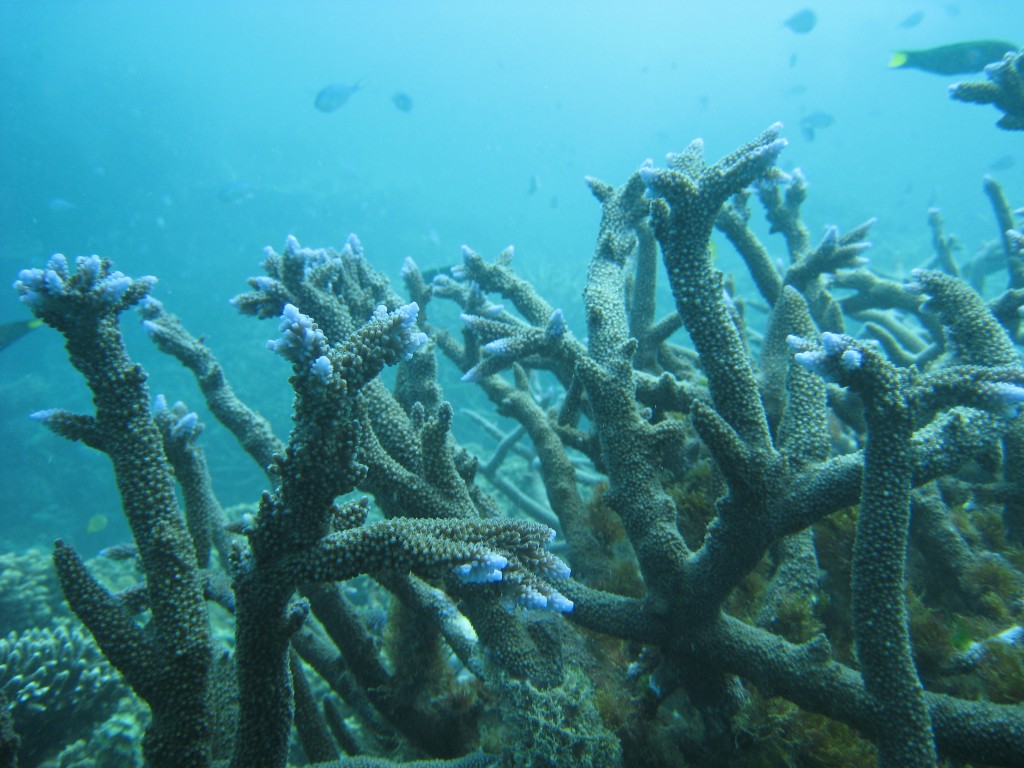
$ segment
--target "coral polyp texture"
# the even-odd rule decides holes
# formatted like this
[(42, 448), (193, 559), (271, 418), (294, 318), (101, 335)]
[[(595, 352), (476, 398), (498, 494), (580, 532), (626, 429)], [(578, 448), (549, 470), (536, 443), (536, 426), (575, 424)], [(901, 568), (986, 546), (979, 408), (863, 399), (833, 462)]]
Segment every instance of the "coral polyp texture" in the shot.
[(988, 82), (970, 81), (955, 83), (949, 87), (950, 95), (954, 100), (979, 104), (991, 104), (1005, 114), (995, 124), (1004, 130), (1024, 131), (1024, 51), (1014, 53), (1006, 53), (1002, 60), (985, 65), (984, 71)]
[[(406, 258), (404, 299), (372, 265), (355, 235), (340, 250), (304, 247), (292, 236), (232, 303), (242, 313), (275, 322), (264, 364), (289, 369), (294, 399), (290, 434), (279, 438), (256, 409), (240, 400), (211, 348), (155, 297), (155, 278), (130, 278), (96, 255), (21, 271), (14, 288), (36, 316), (65, 336), (69, 358), (94, 393), (94, 414), (51, 408), (33, 415), (48, 430), (108, 454), (134, 542), (107, 554), (133, 561), (141, 580), (119, 591), (106, 587), (68, 541), (58, 540), (52, 557), (69, 607), (95, 641), (45, 611), (23, 616), (55, 627), (19, 630), (2, 642), (0, 746), (32, 763), (41, 749), (28, 728), (37, 702), (75, 697), (86, 723), (110, 715), (120, 678), (150, 713), (141, 747), (148, 766), (284, 768), (299, 750), (321, 766), (708, 766), (794, 764), (922, 768), (947, 764), (1012, 766), (1024, 763), (1024, 489), (1024, 371), (1019, 360), (1019, 230), (999, 188), (988, 189), (1004, 239), (1005, 293), (962, 278), (937, 211), (929, 212), (937, 258), (901, 283), (868, 270), (870, 220), (813, 242), (799, 210), (809, 191), (803, 174), (774, 167), (787, 142), (775, 126), (713, 164), (698, 139), (661, 166), (648, 160), (619, 188), (588, 178), (603, 215), (582, 291), (583, 314), (553, 305), (513, 269), (511, 247), (492, 261), (466, 246), (458, 264), (429, 278)], [(220, 420), (266, 476), (246, 512), (222, 509), (203, 452), (203, 420)], [(152, 342), (193, 372), (204, 405), (150, 396), (146, 372), (130, 357), (119, 327), (134, 306)], [(767, 315), (756, 321), (717, 266), (710, 238), (717, 229), (737, 248)], [(988, 69), (989, 85), (953, 95), (999, 105), (1014, 129), (1019, 56)], [(749, 226), (751, 200), (758, 200), (787, 257), (778, 260)], [(479, 428), (495, 443), (492, 455), (475, 455), (455, 437)], [(505, 422), (445, 401), (441, 378), (459, 402), (490, 403)], [(673, 306), (656, 306), (659, 256), (666, 270)]]

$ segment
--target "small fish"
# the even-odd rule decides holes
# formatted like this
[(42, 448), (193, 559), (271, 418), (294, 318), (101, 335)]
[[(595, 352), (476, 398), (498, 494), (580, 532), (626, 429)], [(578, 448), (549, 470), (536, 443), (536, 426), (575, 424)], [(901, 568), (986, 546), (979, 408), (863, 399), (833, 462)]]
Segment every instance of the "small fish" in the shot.
[(795, 13), (784, 21), (782, 24), (795, 33), (800, 34), (806, 34), (810, 32), (815, 28), (817, 20), (816, 15), (811, 9), (805, 8)]
[(217, 191), (217, 196), (220, 201), (227, 204), (239, 204), (251, 199), (255, 196), (255, 188), (249, 183), (242, 181), (237, 181), (226, 184)]
[(42, 325), (42, 320), (38, 319), (32, 319), (33, 320), (16, 321), (0, 324), (0, 350), (5, 349), (32, 330)]
[(115, 545), (100, 550), (99, 556), (116, 561), (120, 561), (138, 558), (139, 555), (137, 545), (124, 543)]
[(910, 14), (901, 21), (898, 26), (904, 29), (910, 29), (919, 25), (923, 21), (925, 14), (921, 9)]
[(944, 75), (967, 74), (981, 72), (987, 64), (1001, 60), (1005, 53), (1019, 50), (1017, 45), (1005, 41), (984, 40), (952, 44), (923, 50), (906, 50), (894, 52), (889, 63), (890, 68), (909, 68)]
[(801, 118), (800, 123), (801, 133), (807, 141), (814, 141), (816, 131), (826, 128), (834, 124), (835, 120), (831, 114), (823, 111), (816, 111)]
[(88, 521), (86, 527), (86, 532), (89, 534), (94, 534), (99, 533), (106, 529), (109, 523), (107, 516), (102, 514), (94, 514)]
[(532, 196), (540, 189), (541, 185), (539, 177), (537, 174), (533, 174), (530, 179), (527, 194)]
[(333, 83), (323, 87), (317, 95), (314, 103), (317, 110), (326, 113), (331, 113), (345, 105), (353, 94), (360, 90), (362, 81), (358, 81), (354, 84), (342, 83)]
[(398, 110), (404, 113), (408, 113), (411, 111), (413, 104), (411, 97), (407, 93), (399, 91), (393, 94), (392, 98), (392, 102)]
[(1003, 171), (1008, 170), (1014, 167), (1016, 162), (1015, 156), (1008, 154), (999, 157), (992, 162), (989, 166), (989, 170), (996, 171)]
[(47, 205), (48, 209), (54, 212), (61, 213), (76, 210), (78, 206), (74, 203), (63, 198), (55, 197), (47, 201)]

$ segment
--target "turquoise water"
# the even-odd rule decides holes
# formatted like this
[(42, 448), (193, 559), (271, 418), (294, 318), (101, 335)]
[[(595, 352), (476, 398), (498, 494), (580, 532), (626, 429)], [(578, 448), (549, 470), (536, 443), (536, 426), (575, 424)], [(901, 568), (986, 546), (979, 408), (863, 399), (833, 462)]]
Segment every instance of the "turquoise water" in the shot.
[[(157, 296), (215, 349), (238, 390), (286, 433), (290, 400), (285, 367), (262, 348), (273, 328), (238, 316), (227, 303), (259, 269), (262, 248), (294, 233), (304, 245), (341, 245), (350, 230), (359, 234), (375, 266), (395, 278), (405, 256), (426, 268), (457, 262), (463, 242), (489, 257), (515, 243), (518, 272), (537, 282), (582, 335), (579, 294), (600, 213), (582, 180), (588, 174), (618, 185), (649, 156), (657, 160), (702, 136), (711, 159), (731, 150), (779, 119), (786, 125), (782, 169), (802, 168), (812, 186), (803, 218), (816, 237), (828, 223), (846, 229), (877, 215), (871, 256), (877, 269), (899, 276), (931, 255), (925, 210), (936, 205), (969, 252), (997, 233), (979, 184), (990, 168), (1014, 198), (1024, 167), (1020, 135), (995, 130), (996, 110), (951, 102), (948, 77), (886, 68), (891, 50), (1024, 34), (1024, 6), (1017, 2), (818, 2), (814, 30), (798, 35), (782, 24), (800, 5), (733, 1), (684, 3), (417, 3), (63, 2), (2, 0), (0, 12), (0, 272), (9, 283), (23, 266), (42, 266), (50, 253), (102, 254), (127, 273), (158, 275)], [(43, 328), (2, 353), (0, 389), (0, 545), (14, 549), (64, 536), (88, 552), (126, 537), (105, 457), (55, 438), (26, 417), (41, 408), (88, 409), (88, 396), (52, 331)], [(254, 500), (263, 480), (229, 438), (204, 415), (216, 489), (226, 504)], [(129, 346), (151, 373), (153, 389), (203, 412), (195, 386), (176, 364), (161, 358), (129, 319)], [(314, 109), (316, 94), (329, 83), (361, 81), (362, 88), (332, 114)], [(809, 141), (800, 131), (801, 119), (821, 111), (834, 118)], [(28, 317), (11, 290), (0, 302), (0, 322)], [(99, 514), (110, 520), (104, 531), (87, 533), (88, 522)], [(718, 244), (722, 266), (734, 265), (728, 245)], [(909, 29), (899, 23), (918, 10), (924, 18)], [(412, 102), (408, 112), (395, 107), (398, 91)]]
[[(375, 265), (395, 278), (403, 258), (412, 255), (423, 268), (456, 262), (464, 242), (488, 257), (514, 243), (518, 271), (543, 286), (582, 334), (578, 299), (600, 212), (583, 182), (585, 174), (619, 184), (648, 157), (658, 161), (700, 136), (714, 159), (776, 121), (786, 124), (782, 169), (803, 168), (812, 188), (803, 216), (815, 237), (827, 223), (849, 228), (874, 215), (872, 264), (898, 274), (931, 255), (926, 210), (935, 205), (970, 252), (996, 232), (979, 183), (994, 162), (1014, 165), (993, 172), (1012, 192), (1022, 178), (1021, 135), (994, 130), (995, 110), (950, 101), (945, 90), (952, 78), (886, 68), (891, 50), (1010, 35), (1024, 29), (1021, 3), (830, 2), (816, 4), (817, 25), (801, 36), (781, 24), (799, 6), (756, 2), (640, 3), (379, 3), (1, 2), (0, 11), (0, 272), (10, 282), (23, 266), (41, 266), (52, 252), (110, 256), (125, 273), (159, 275), (158, 296), (214, 347), (235, 385), (285, 433), (290, 399), (284, 368), (261, 348), (271, 329), (240, 316), (226, 303), (258, 269), (264, 245), (280, 248), (289, 232), (308, 245), (341, 245), (350, 230), (358, 233)], [(52, 332), (43, 329), (3, 352), (0, 391), (0, 514), (8, 518), (0, 533), (3, 545), (47, 544), (58, 533), (91, 550), (124, 536), (105, 459), (54, 438), (25, 417), (40, 408), (86, 409), (88, 396)], [(225, 503), (250, 501), (260, 478), (215, 424), (209, 424), (210, 458)], [(154, 388), (201, 408), (194, 384), (136, 333), (131, 349), (154, 376)], [(365, 84), (335, 113), (316, 112), (313, 99), (325, 84), (360, 81)], [(801, 119), (821, 111), (835, 118), (809, 141), (800, 132)], [(11, 291), (0, 303), (0, 322), (28, 316)], [(95, 513), (109, 516), (111, 529), (89, 538), (84, 525)], [(397, 91), (409, 95), (413, 109), (402, 113), (391, 100)], [(905, 30), (900, 21), (920, 9), (921, 24)]]
[[(308, 247), (341, 246), (356, 232), (370, 261), (404, 294), (399, 272), (408, 256), (426, 271), (458, 263), (465, 244), (491, 260), (512, 243), (517, 273), (534, 283), (579, 338), (586, 334), (581, 296), (601, 212), (583, 180), (589, 175), (619, 185), (650, 157), (656, 165), (700, 136), (711, 162), (780, 120), (788, 143), (777, 164), (786, 173), (801, 169), (810, 186), (801, 216), (815, 240), (832, 224), (845, 233), (874, 216), (869, 255), (874, 272), (900, 280), (934, 255), (928, 209), (940, 208), (962, 264), (999, 234), (981, 183), (986, 173), (999, 180), (1012, 206), (1023, 205), (1024, 135), (996, 129), (997, 109), (950, 101), (949, 83), (983, 75), (947, 76), (888, 67), (892, 51), (993, 38), (1024, 44), (1024, 2), (817, 2), (810, 6), (743, 0), (656, 2), (191, 2), (0, 0), (0, 276), (10, 284), (24, 267), (44, 267), (52, 253), (101, 254), (130, 276), (157, 275), (155, 295), (216, 353), (239, 397), (269, 418), (280, 439), (288, 434), (292, 401), (288, 363), (265, 349), (278, 324), (241, 316), (229, 302), (259, 273), (265, 245), (281, 251), (289, 234)], [(18, 630), (61, 623), (50, 559), (24, 551), (64, 538), (86, 557), (130, 539), (107, 456), (54, 436), (28, 415), (51, 407), (91, 414), (90, 395), (53, 330), (42, 327), (0, 352), (0, 645), (19, 615)], [(515, 686), (477, 691), (461, 667), (454, 697), (432, 700), (522, 714), (535, 705), (572, 741), (596, 705), (631, 754), (626, 764), (670, 764), (677, 744), (693, 746), (696, 710), (677, 700), (650, 707), (657, 659), (633, 645), (594, 639), (580, 658), (600, 655), (600, 671), (585, 686), (576, 666), (557, 691), (502, 709), (492, 705)], [(982, 665), (979, 640), (1020, 644), (1019, 575), (1001, 559), (970, 572), (973, 588), (908, 579), (917, 651), (935, 649), (916, 660), (929, 689), (964, 693), (935, 659)], [(121, 319), (129, 350), (149, 374), (150, 390), (198, 411), (215, 492), (225, 507), (256, 502), (269, 481), (207, 410), (192, 375), (156, 350), (131, 312)], [(43, 709), (57, 733), (24, 731), (22, 761), (96, 730), (91, 749), (139, 748), (145, 715), (125, 697), (121, 712), (91, 712), (74, 697), (63, 697), (64, 708)], [(854, 662), (846, 599), (852, 512), (844, 510), (822, 525), (822, 602), (805, 610), (821, 618), (840, 662)], [(759, 702), (726, 737), (753, 742), (793, 746), (806, 735), (809, 753), (843, 752), (813, 728)], [(467, 449), (486, 455), (492, 446), (464, 410), (475, 407), (497, 420), (481, 392), (442, 358), (439, 377), (456, 409), (454, 432)], [(363, 578), (344, 586), (394, 665), (401, 639), (382, 588)], [(1020, 550), (983, 511), (953, 499), (972, 552), (1020, 556)], [(717, 266), (732, 275), (754, 337), (765, 316), (745, 267), (722, 235), (714, 235)], [(697, 462), (672, 490), (682, 519), (706, 513), (716, 481)], [(998, 652), (977, 695), (1019, 702), (1020, 665), (1000, 672)], [(53, 643), (66, 667), (100, 668), (99, 652), (65, 633)], [(531, 723), (473, 722), (489, 752), (510, 732), (528, 746)], [(91, 565), (118, 590), (134, 582), (133, 563), (99, 557)], [(0, 290), (0, 327), (30, 318), (12, 289)], [(753, 228), (781, 263), (788, 253), (753, 203)], [(588, 513), (610, 554), (618, 530), (596, 502)], [(457, 330), (458, 309), (438, 301), (428, 307), (432, 322)], [(233, 645), (228, 613), (213, 608), (216, 649)], [(734, 593), (729, 610), (741, 615), (762, 574)], [(955, 589), (986, 591), (994, 583), (975, 606), (957, 603)], [(520, 472), (510, 481), (529, 494), (540, 473)], [(122, 698), (113, 671), (107, 667), (108, 697)], [(659, 317), (673, 308), (663, 285)], [(633, 562), (623, 539), (614, 556)], [(615, 589), (630, 587), (627, 564)], [(600, 474), (587, 463), (579, 477)]]

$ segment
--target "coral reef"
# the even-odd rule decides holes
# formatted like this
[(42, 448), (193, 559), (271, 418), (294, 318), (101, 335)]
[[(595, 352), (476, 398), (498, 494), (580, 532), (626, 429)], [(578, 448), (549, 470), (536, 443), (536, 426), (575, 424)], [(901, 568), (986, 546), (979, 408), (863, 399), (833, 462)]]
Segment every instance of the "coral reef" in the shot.
[(989, 82), (960, 82), (950, 86), (950, 94), (953, 99), (970, 103), (991, 104), (1004, 113), (995, 125), (1005, 130), (1024, 131), (1024, 52), (1005, 54), (1003, 60), (987, 65), (984, 70)]
[(0, 624), (7, 632), (48, 626), (58, 619), (70, 617), (60, 593), (60, 586), (47, 553), (36, 548), (22, 553), (6, 553), (0, 556)]
[(24, 768), (38, 764), (65, 744), (90, 735), (95, 727), (106, 720), (114, 711), (125, 690), (118, 674), (106, 661), (87, 632), (62, 623), (53, 628), (35, 628), (20, 633), (12, 632), (0, 641), (0, 687), (10, 704), (11, 719), (20, 739), (18, 750), (19, 764)]
[[(68, 542), (57, 541), (53, 557), (62, 592), (104, 657), (150, 712), (141, 746), (146, 765), (280, 768), (302, 759), (320, 766), (624, 766), (841, 764), (924, 767), (950, 762), (1010, 766), (1024, 759), (1024, 664), (1020, 567), (1024, 559), (1024, 371), (1018, 357), (1022, 239), (1000, 189), (987, 182), (1003, 241), (1000, 255), (986, 255), (979, 282), (962, 280), (938, 211), (928, 213), (937, 257), (903, 284), (870, 272), (863, 257), (872, 220), (843, 233), (832, 225), (815, 245), (801, 219), (806, 180), (774, 167), (786, 143), (777, 124), (716, 163), (708, 163), (699, 140), (660, 167), (648, 160), (619, 188), (588, 179), (603, 214), (584, 288), (585, 340), (575, 335), (564, 313), (513, 271), (511, 248), (492, 262), (465, 246), (460, 264), (428, 281), (410, 258), (403, 269), (406, 300), (370, 264), (354, 235), (339, 250), (307, 248), (291, 236), (233, 303), (242, 313), (278, 322), (268, 348), (291, 367), (292, 432), (281, 440), (257, 411), (240, 400), (210, 348), (154, 297), (155, 277), (130, 278), (96, 255), (22, 271), (14, 286), (33, 313), (64, 336), (70, 360), (94, 393), (95, 414), (45, 410), (33, 416), (54, 433), (106, 453), (112, 464), (135, 545), (117, 551), (136, 562), (143, 581), (117, 590), (104, 585)], [(267, 488), (250, 509), (222, 510), (209, 479), (198, 412), (149, 393), (147, 374), (128, 354), (119, 325), (133, 306), (154, 343), (193, 372), (209, 413), (226, 427), (266, 476)], [(710, 241), (716, 228), (733, 244), (749, 270), (767, 318), (757, 322), (715, 263)], [(514, 426), (453, 408), (438, 382), (442, 356)], [(35, 737), (20, 717), (24, 694), (8, 682), (2, 749)], [(748, 224), (755, 198), (785, 245), (789, 265), (780, 267)], [(452, 433), (460, 418), (498, 442), (489, 460), (473, 456)], [(13, 635), (4, 647), (23, 680), (51, 669), (43, 654), (26, 655)], [(659, 318), (655, 300), (659, 252), (675, 305)], [(1007, 291), (993, 296), (980, 283), (997, 262), (1007, 271)], [(458, 308), (462, 329), (444, 326), (445, 302)], [(90, 759), (81, 744), (66, 752), (69, 765)], [(505, 506), (488, 494), (478, 474), (509, 499)], [(48, 615), (29, 613), (22, 622), (52, 622)], [(543, 499), (520, 476), (532, 472)]]

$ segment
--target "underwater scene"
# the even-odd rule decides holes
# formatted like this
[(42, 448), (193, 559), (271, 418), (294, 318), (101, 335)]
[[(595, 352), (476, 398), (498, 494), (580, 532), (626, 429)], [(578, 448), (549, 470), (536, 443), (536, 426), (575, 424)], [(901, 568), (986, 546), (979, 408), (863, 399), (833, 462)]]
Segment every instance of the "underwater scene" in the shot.
[(1022, 767), (1024, 762), (1024, 7), (1018, 0), (509, 2), (0, 0), (0, 276), (0, 545), (0, 768), (412, 767), (427, 768)]

